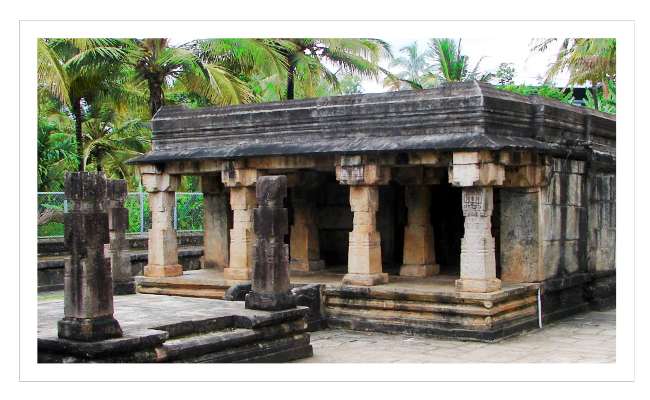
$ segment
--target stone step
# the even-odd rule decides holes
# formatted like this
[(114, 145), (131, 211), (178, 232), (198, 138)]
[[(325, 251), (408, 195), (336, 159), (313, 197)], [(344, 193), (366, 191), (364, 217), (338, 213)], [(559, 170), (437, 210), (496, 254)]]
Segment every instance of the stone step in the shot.
[(210, 288), (198, 287), (171, 287), (167, 286), (163, 287), (155, 286), (143, 286), (137, 288), (137, 292), (143, 294), (148, 294), (165, 295), (187, 297), (207, 298), (216, 299), (222, 299), (229, 287)]

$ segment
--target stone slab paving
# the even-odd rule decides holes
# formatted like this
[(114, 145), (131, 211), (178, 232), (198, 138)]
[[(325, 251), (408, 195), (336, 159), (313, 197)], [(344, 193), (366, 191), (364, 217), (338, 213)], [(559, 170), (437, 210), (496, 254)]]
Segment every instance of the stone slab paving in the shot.
[[(329, 329), (311, 333), (311, 342), (314, 352), (314, 357), (295, 361), (293, 363), (616, 363), (616, 309), (606, 311), (584, 313), (545, 325), (542, 329), (520, 334), (496, 343), (486, 343), (440, 339), (418, 335), (392, 334)], [(220, 310), (214, 307), (214, 300), (154, 295), (139, 295), (115, 296), (115, 317), (124, 328), (140, 328), (157, 324), (169, 323), (173, 320), (200, 318), (230, 311), (231, 306), (239, 310), (239, 302), (218, 302), (224, 309)], [(63, 298), (38, 300), (39, 336), (56, 335), (56, 321), (63, 316)], [(61, 296), (60, 292), (39, 292), (39, 298)]]
[(413, 335), (392, 335), (381, 333), (329, 329), (311, 333), (311, 342), (314, 352), (314, 357), (295, 361), (293, 363), (616, 363), (616, 309), (607, 311), (584, 313), (546, 325), (541, 329), (517, 335), (496, 343), (486, 343), (440, 339)]

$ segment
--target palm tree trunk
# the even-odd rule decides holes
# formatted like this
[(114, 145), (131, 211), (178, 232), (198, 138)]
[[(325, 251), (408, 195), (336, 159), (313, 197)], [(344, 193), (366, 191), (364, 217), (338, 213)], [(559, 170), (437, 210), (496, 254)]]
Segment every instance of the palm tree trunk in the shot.
[(150, 110), (152, 118), (163, 105), (163, 97), (162, 82), (156, 81), (150, 81), (149, 85), (150, 91)]
[(82, 121), (81, 98), (77, 98), (73, 103), (73, 111), (75, 119), (75, 130), (77, 146), (77, 153), (79, 161), (78, 167), (78, 171), (81, 172), (85, 171), (85, 161), (83, 155), (83, 140)]
[(295, 70), (296, 66), (292, 64), (290, 66), (289, 64), (287, 83), (287, 100), (293, 100), (294, 98), (294, 89), (295, 85), (294, 78)]

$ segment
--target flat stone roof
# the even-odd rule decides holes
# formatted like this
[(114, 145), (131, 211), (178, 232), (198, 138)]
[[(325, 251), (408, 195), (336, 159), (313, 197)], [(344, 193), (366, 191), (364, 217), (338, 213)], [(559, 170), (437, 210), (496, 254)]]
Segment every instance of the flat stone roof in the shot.
[(405, 91), (363, 95), (342, 96), (230, 106), (194, 108), (183, 106), (162, 107), (152, 120), (153, 134), (152, 151), (129, 161), (130, 164), (163, 163), (173, 161), (205, 159), (230, 159), (274, 156), (370, 153), (374, 152), (502, 150), (506, 149), (551, 152), (566, 146), (586, 145), (600, 152), (615, 155), (616, 121), (614, 116), (538, 96), (525, 96), (497, 89), (489, 84), (469, 82), (446, 84), (437, 89)]

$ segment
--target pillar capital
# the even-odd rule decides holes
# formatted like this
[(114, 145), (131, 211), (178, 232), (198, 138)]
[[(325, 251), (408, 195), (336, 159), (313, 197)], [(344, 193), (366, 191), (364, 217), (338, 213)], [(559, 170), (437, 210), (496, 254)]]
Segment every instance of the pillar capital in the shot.
[(150, 193), (159, 192), (174, 192), (180, 187), (181, 179), (180, 175), (173, 175), (165, 173), (158, 174), (148, 173), (142, 173), (142, 182), (144, 187), (146, 191)]
[(343, 155), (340, 160), (340, 165), (336, 166), (336, 178), (341, 184), (352, 185), (381, 185), (388, 184), (391, 178), (391, 168), (388, 166), (383, 166), (361, 155), (349, 156)]
[(246, 168), (242, 160), (236, 161), (227, 161), (222, 164), (222, 172), (221, 177), (223, 184), (227, 187), (248, 187), (255, 186), (259, 177), (263, 175), (260, 170), (253, 168)]
[(485, 186), (502, 185), (505, 179), (505, 170), (503, 165), (497, 163), (489, 151), (476, 151), (474, 152), (454, 152), (452, 165), (449, 169), (449, 182), (456, 187)]

